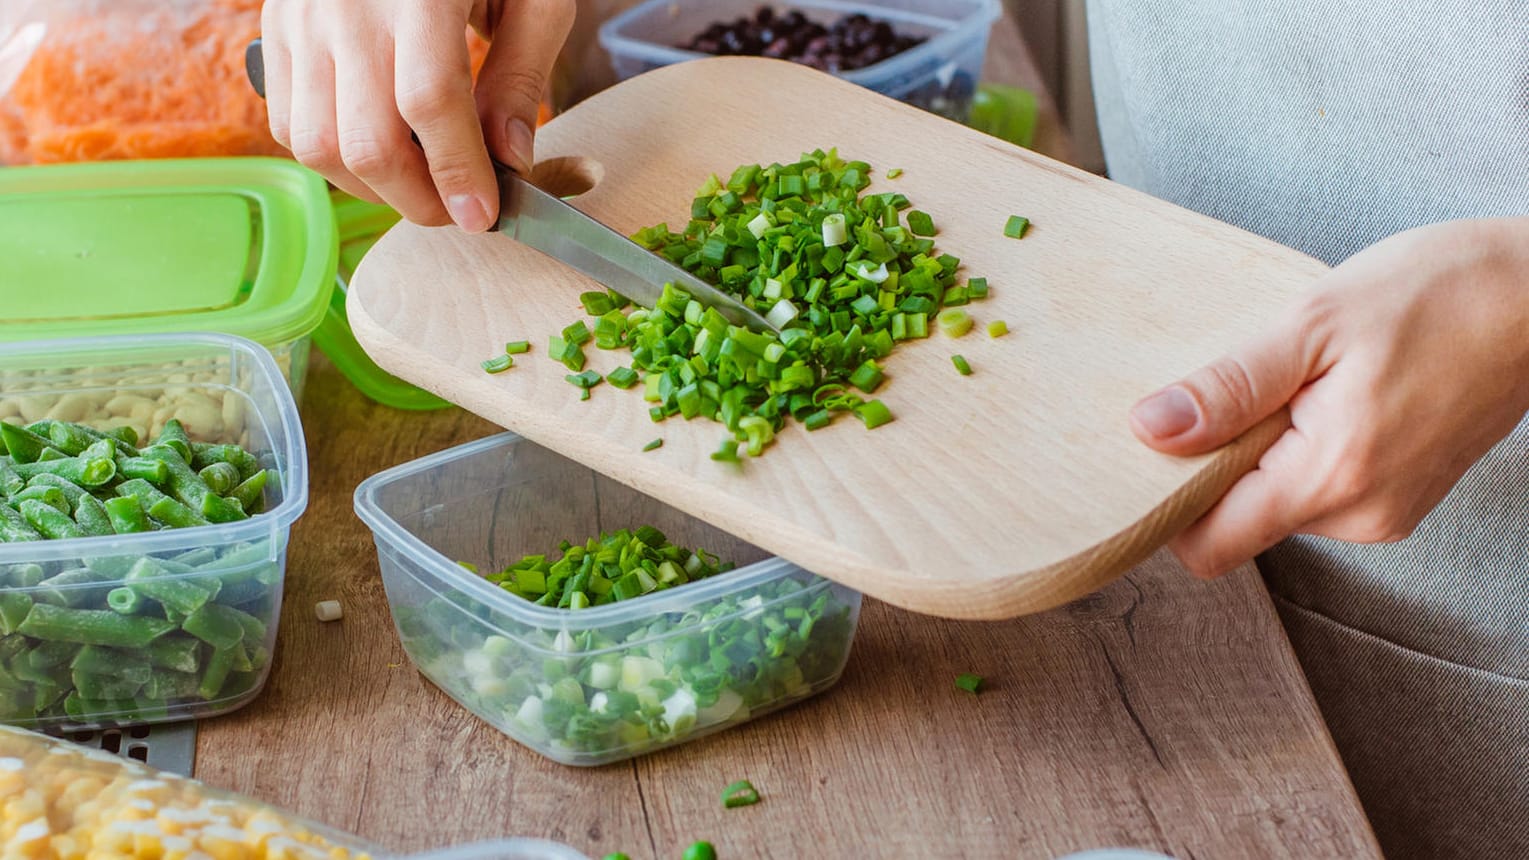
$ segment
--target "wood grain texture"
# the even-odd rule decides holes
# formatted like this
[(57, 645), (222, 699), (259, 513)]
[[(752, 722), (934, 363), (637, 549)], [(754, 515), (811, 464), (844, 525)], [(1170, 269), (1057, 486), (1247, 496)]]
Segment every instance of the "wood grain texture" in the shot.
[[(603, 177), (576, 205), (626, 233), (659, 221), (683, 221), (704, 174), (755, 161), (791, 160), (817, 145), (907, 173), (871, 189), (897, 188), (943, 225), (938, 246), (992, 283), (994, 297), (971, 308), (980, 323), (1004, 318), (1012, 335), (907, 343), (885, 362), (891, 384), (880, 393), (898, 420), (869, 434), (851, 419), (810, 435), (793, 425), (762, 458), (735, 469), (708, 460), (726, 431), (709, 421), (651, 423), (640, 393), (604, 389), (580, 403), (562, 365), (541, 354), (548, 336), (582, 315), (576, 295), (594, 285), (556, 262), (502, 237), (401, 225), (383, 237), (360, 265), (351, 291), (350, 318), (359, 340), (380, 365), (508, 428), (826, 576), (903, 607), (950, 617), (1001, 618), (1049, 608), (1094, 589), (1140, 559), (1205, 510), (1235, 477), (1250, 468), (1280, 429), (1274, 421), (1211, 456), (1183, 460), (1152, 453), (1131, 436), (1125, 417), (1132, 402), (1254, 334), (1323, 267), (1288, 249), (799, 66), (777, 61), (725, 58), (678, 64), (629, 80), (582, 103), (540, 131), (537, 153), (546, 162), (577, 156), (595, 160)], [(511, 372), (489, 376), (478, 365), (510, 339), (530, 339), (534, 348)], [(1022, 242), (1001, 235), (1010, 213), (1024, 213), (1036, 224)], [(591, 349), (590, 367), (608, 372), (624, 355)], [(949, 362), (959, 350), (977, 371), (962, 379)], [(666, 440), (659, 452), (640, 451), (656, 435)]]
[[(557, 838), (596, 858), (618, 849), (642, 860), (674, 860), (694, 838), (711, 839), (725, 859), (820, 857), (939, 858), (1052, 858), (1070, 851), (1113, 844), (1156, 849), (1180, 858), (1374, 858), (1379, 853), (1259, 579), (1247, 568), (1215, 583), (1198, 582), (1161, 554), (1093, 596), (1050, 612), (999, 623), (941, 621), (867, 600), (849, 666), (839, 686), (787, 710), (673, 750), (598, 769), (563, 767), (523, 748), (458, 706), (414, 671), (401, 649), (388, 611), (370, 535), (352, 511), (352, 491), (363, 478), (392, 465), (487, 435), (498, 428), (462, 412), (408, 413), (369, 404), (317, 355), (303, 405), (313, 480), (310, 507), (294, 530), (275, 663), (268, 687), (248, 708), (201, 724), (195, 775), (402, 851), (510, 835)], [(727, 782), (751, 778), (765, 798), (755, 807), (723, 811), (717, 797)], [(602, 516), (620, 518), (632, 491), (601, 483)], [(329, 597), (344, 601), (345, 618), (329, 625), (314, 620), (313, 603)], [(977, 698), (953, 689), (952, 678), (965, 670), (986, 675), (986, 687)]]

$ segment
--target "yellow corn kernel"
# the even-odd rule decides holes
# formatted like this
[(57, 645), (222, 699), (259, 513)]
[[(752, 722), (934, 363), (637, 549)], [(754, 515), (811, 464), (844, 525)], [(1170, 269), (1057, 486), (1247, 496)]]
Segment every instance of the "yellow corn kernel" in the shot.
[(136, 832), (133, 836), (133, 856), (141, 860), (161, 860), (164, 853), (163, 837), (158, 833)]
[(7, 858), (41, 858), (48, 852), (51, 831), (47, 818), (35, 818), (18, 825), (6, 839), (0, 854)]

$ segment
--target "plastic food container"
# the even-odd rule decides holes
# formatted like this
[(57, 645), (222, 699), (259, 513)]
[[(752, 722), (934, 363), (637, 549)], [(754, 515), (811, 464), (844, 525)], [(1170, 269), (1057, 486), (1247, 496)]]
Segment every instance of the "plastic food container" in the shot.
[(771, 6), (777, 13), (798, 10), (826, 27), (842, 16), (857, 13), (890, 23), (897, 33), (928, 37), (922, 44), (871, 66), (836, 74), (845, 80), (959, 121), (966, 121), (985, 57), (990, 27), (1002, 12), (998, 0), (882, 0), (878, 2), (840, 2), (836, 0), (799, 0), (787, 4), (754, 0), (648, 0), (602, 24), (598, 35), (618, 77), (624, 79), (658, 67), (706, 55), (676, 47), (717, 21), (728, 21), (753, 14), (761, 6)]
[(332, 208), (323, 178), (292, 161), (252, 158), (135, 161), (20, 167), (0, 171), (0, 294), (5, 296), (5, 325), (0, 327), (0, 342), (159, 332), (214, 331), (243, 336), (267, 347), (300, 398), (311, 334), (324, 318), (335, 281), (337, 246)]
[[(0, 419), (19, 424), (48, 418), (75, 421), (104, 429), (127, 423), (150, 439), (170, 416), (183, 418), (193, 442), (236, 443), (257, 456), (273, 478), (265, 484), (265, 512), (237, 522), (133, 534), (0, 544), (0, 722), (31, 726), (77, 728), (207, 717), (239, 708), (257, 695), (266, 679), (277, 630), (289, 529), (307, 505), (307, 454), (294, 400), (268, 351), (247, 340), (217, 333), (184, 334), (0, 344)], [(201, 603), (227, 608), (211, 613), (238, 624), (204, 640), (181, 629), (158, 630), (147, 647), (105, 647), (115, 643), (83, 641), (73, 628), (85, 612), (115, 622), (106, 613), (158, 628), (186, 621), (166, 600), (144, 598), (132, 610), (114, 610), (108, 594), (120, 587), (143, 593), (134, 570), (144, 558), (175, 590), (200, 592)], [(44, 605), (68, 631), (38, 637), (21, 632), (27, 617)]]
[(10, 799), (0, 809), (0, 857), (87, 857), (146, 858), (177, 857), (280, 857), (289, 860), (388, 860), (588, 860), (584, 854), (559, 843), (534, 839), (499, 840), (410, 855), (390, 855), (356, 837), (288, 814), (258, 801), (114, 756), (27, 731), (0, 726), (0, 798)]
[[(508, 432), (407, 463), (369, 478), (356, 491), (356, 512), (375, 533), (382, 575), (399, 635), (410, 658), (423, 673), (464, 706), (522, 744), (566, 765), (599, 765), (667, 747), (752, 719), (826, 689), (838, 680), (852, 644), (861, 595), (751, 547), (734, 561), (739, 569), (629, 600), (577, 610), (542, 607), (504, 591), (456, 562), (470, 562), (495, 569), (531, 553), (555, 552), (561, 539), (580, 543), (602, 532), (651, 524), (675, 543), (714, 551), (737, 543), (723, 533), (662, 503), (598, 477), (591, 470)], [(778, 653), (770, 644), (785, 630), (795, 644)]]
[(430, 410), (450, 407), (450, 403), (389, 373), (376, 364), (358, 343), (349, 324), (346, 309), (349, 282), (360, 260), (382, 234), (400, 219), (400, 215), (389, 207), (364, 201), (338, 191), (331, 193), (338, 230), (339, 252), (336, 283), (323, 321), (313, 335), (315, 342), (341, 372), (367, 397), (384, 405), (411, 410)]

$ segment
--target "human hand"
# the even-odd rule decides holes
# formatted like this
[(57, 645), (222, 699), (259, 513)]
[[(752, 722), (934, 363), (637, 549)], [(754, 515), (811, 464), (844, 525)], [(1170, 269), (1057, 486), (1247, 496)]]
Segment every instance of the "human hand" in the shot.
[(1322, 277), (1313, 291), (1261, 338), (1136, 404), (1129, 419), (1139, 439), (1165, 453), (1190, 456), (1221, 446), (1288, 404), (1291, 426), (1211, 510), (1169, 544), (1190, 572), (1209, 578), (1229, 570), (1291, 534), (1302, 533), (1361, 543), (1397, 541), (1407, 536), (1477, 459), (1514, 428), (1529, 409), (1529, 217), (1447, 222), (1400, 233), (1362, 251)]
[[(354, 196), (391, 205), (411, 221), (436, 227), (451, 222), (472, 233), (487, 229), (497, 219), (498, 193), (489, 155), (520, 172), (530, 172), (537, 110), (556, 57), (574, 21), (574, 0), (267, 0), (262, 11), (262, 39), (266, 97), (272, 135), (302, 162)], [(474, 87), (466, 39), (468, 25), (492, 42)]]

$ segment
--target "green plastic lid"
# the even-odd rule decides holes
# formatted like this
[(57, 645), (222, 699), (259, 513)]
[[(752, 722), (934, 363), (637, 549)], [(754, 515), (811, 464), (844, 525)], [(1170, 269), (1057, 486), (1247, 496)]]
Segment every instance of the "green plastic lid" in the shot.
[(336, 225), (323, 178), (296, 163), (276, 158), (233, 158), (124, 161), (0, 169), (0, 288), (0, 341), (177, 331), (214, 331), (239, 335), (274, 348), (310, 334), (325, 317), (335, 279), (337, 260)]
[(314, 341), (344, 375), (366, 396), (379, 403), (397, 408), (413, 410), (430, 410), (450, 407), (450, 403), (385, 371), (368, 356), (355, 339), (346, 314), (347, 285), (359, 261), (381, 235), (400, 219), (399, 213), (389, 207), (361, 200), (336, 190), (331, 196), (338, 229), (339, 259), (337, 281), (323, 322), (314, 333)]

